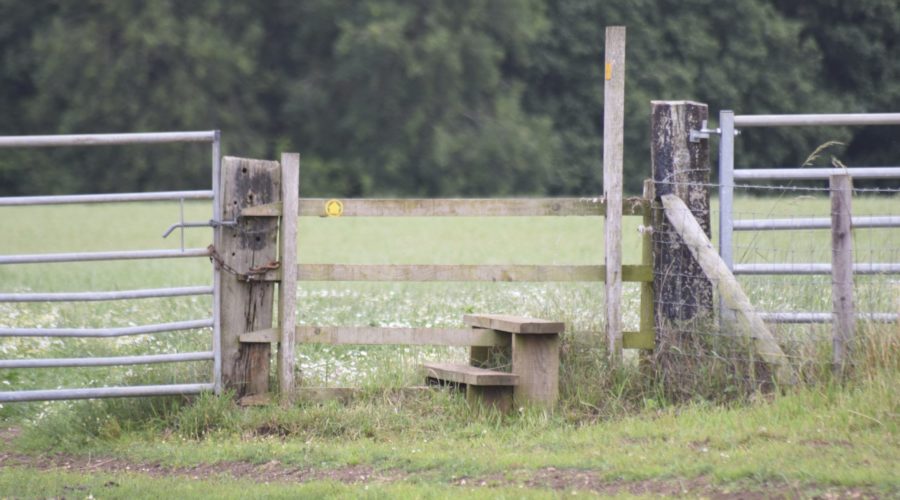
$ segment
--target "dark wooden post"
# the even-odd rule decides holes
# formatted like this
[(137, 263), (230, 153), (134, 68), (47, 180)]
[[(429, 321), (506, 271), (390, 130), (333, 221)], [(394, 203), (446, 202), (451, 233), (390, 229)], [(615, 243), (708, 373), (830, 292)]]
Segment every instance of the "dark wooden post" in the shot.
[(250, 270), (264, 268), (277, 259), (278, 220), (274, 217), (238, 217), (244, 207), (280, 201), (280, 167), (279, 162), (225, 157), (222, 164), (221, 184), (222, 208), (220, 219), (224, 221), (238, 220), (238, 225), (218, 228), (216, 232), (215, 246), (222, 270), (220, 303), (222, 350), (222, 375), (225, 388), (234, 390), (236, 397), (265, 394), (268, 390), (269, 370), (271, 348), (269, 343), (240, 343), (240, 334), (272, 328), (275, 282), (254, 281)]
[(852, 222), (851, 215), (852, 183), (849, 174), (831, 175), (830, 182), (832, 245), (832, 288), (833, 310), (833, 364), (836, 372), (843, 373), (851, 352), (851, 346), (855, 331), (855, 312), (853, 292)]
[[(708, 116), (707, 104), (685, 101), (653, 101), (652, 105), (651, 140), (652, 171), (656, 201), (666, 194), (674, 194), (684, 201), (708, 237), (710, 236), (709, 157), (709, 139), (691, 140), (691, 130), (700, 130)], [(657, 346), (661, 345), (661, 332), (679, 336), (688, 332), (678, 330), (673, 322), (690, 320), (710, 314), (712, 310), (712, 286), (680, 237), (673, 229), (661, 212), (654, 213), (653, 229), (654, 301), (655, 307)]]

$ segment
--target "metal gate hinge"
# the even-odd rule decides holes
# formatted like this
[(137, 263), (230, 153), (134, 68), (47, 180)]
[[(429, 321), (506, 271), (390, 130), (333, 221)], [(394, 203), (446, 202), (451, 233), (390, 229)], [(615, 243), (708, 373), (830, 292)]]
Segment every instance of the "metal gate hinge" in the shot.
[[(703, 140), (708, 140), (711, 134), (721, 135), (721, 128), (709, 129), (707, 120), (702, 120), (700, 130), (690, 130), (689, 141), (692, 143), (697, 143)], [(735, 136), (740, 135), (740, 131), (735, 128), (734, 133)]]

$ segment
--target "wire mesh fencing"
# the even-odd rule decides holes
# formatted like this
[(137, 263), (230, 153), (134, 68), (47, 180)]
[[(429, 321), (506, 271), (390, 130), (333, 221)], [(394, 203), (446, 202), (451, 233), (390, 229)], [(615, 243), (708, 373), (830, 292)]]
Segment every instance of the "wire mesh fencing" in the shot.
[[(680, 396), (716, 396), (705, 392), (757, 389), (783, 377), (802, 382), (831, 374), (840, 340), (847, 340), (850, 355), (840, 361), (854, 370), (891, 354), (897, 344), (900, 302), (900, 189), (894, 184), (854, 188), (849, 209), (853, 228), (848, 234), (852, 256), (852, 290), (849, 304), (855, 323), (847, 339), (839, 339), (835, 319), (836, 299), (832, 263), (834, 259), (832, 189), (822, 180), (733, 185), (735, 197), (728, 214), (721, 214), (715, 200), (711, 213), (692, 213), (685, 207), (660, 208), (654, 226), (657, 346), (656, 365), (669, 390)], [(715, 243), (720, 227), (703, 223), (707, 220), (721, 221), (720, 215), (730, 219), (734, 232), (731, 236), (731, 264), (720, 258)], [(692, 223), (703, 238), (688, 241), (684, 232)]]

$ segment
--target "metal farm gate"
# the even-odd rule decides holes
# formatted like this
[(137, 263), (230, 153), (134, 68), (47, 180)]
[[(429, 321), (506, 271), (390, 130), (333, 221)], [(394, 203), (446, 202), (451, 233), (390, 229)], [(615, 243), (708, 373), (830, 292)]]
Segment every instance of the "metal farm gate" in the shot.
[[(212, 285), (115, 291), (91, 291), (52, 293), (7, 293), (0, 289), (0, 302), (81, 302), (127, 300), (149, 298), (213, 295), (213, 316), (208, 318), (135, 326), (107, 328), (0, 328), (0, 337), (113, 338), (194, 329), (212, 329), (212, 351), (111, 357), (37, 359), (0, 359), (0, 369), (68, 367), (97, 367), (211, 360), (213, 364), (212, 382), (115, 387), (73, 388), (0, 392), (0, 402), (13, 402), (114, 397), (175, 395), (196, 394), (205, 391), (221, 392), (221, 349), (218, 307), (219, 283), (218, 273), (212, 269)], [(23, 148), (188, 143), (203, 143), (211, 146), (212, 190), (50, 196), (0, 197), (0, 207), (49, 205), (198, 200), (213, 200), (212, 218), (208, 224), (178, 223), (169, 228), (217, 225), (220, 200), (218, 194), (220, 162), (220, 131), (36, 136), (14, 136), (0, 137), (0, 148)], [(209, 258), (208, 248), (183, 248), (179, 249), (0, 255), (0, 265), (16, 265), (146, 259)]]
[[(722, 110), (719, 117), (719, 129), (710, 132), (721, 133), (719, 153), (720, 238), (720, 256), (735, 275), (832, 275), (832, 264), (807, 262), (787, 263), (734, 263), (734, 231), (789, 231), (833, 228), (831, 217), (774, 219), (734, 219), (734, 187), (752, 187), (745, 184), (760, 181), (825, 180), (842, 170), (834, 168), (734, 168), (734, 142), (739, 128), (853, 126), (900, 125), (900, 113), (764, 115), (736, 115), (730, 110)], [(762, 312), (761, 316), (769, 323), (831, 323), (834, 316), (832, 312), (805, 312)], [(877, 167), (850, 167), (845, 170), (853, 179), (900, 179), (900, 166), (881, 166)], [(852, 265), (852, 273), (860, 275), (900, 275), (900, 262), (859, 262)], [(900, 216), (893, 215), (852, 217), (852, 228), (900, 228)], [(856, 314), (862, 319), (879, 322), (898, 321), (898, 314), (890, 312), (868, 312)], [(726, 317), (730, 312), (722, 305), (721, 314)]]

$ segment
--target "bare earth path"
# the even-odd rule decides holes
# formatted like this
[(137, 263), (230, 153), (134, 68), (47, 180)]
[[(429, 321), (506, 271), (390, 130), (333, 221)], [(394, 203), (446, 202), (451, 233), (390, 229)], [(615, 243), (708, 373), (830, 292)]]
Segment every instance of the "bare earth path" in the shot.
[[(411, 480), (428, 481), (430, 474), (426, 472), (411, 473), (399, 470), (379, 470), (367, 465), (331, 468), (306, 468), (287, 465), (274, 460), (266, 463), (226, 461), (183, 467), (176, 467), (150, 462), (135, 462), (116, 457), (70, 455), (66, 454), (34, 455), (10, 451), (13, 441), (19, 433), (18, 428), (0, 429), (3, 448), (0, 452), (0, 468), (14, 467), (42, 471), (62, 471), (81, 474), (139, 474), (151, 477), (180, 477), (186, 480), (202, 480), (224, 477), (260, 483), (301, 483), (327, 480), (351, 485), (384, 484)], [(639, 481), (611, 481), (602, 477), (598, 471), (546, 467), (538, 469), (517, 469), (482, 477), (464, 477), (453, 479), (452, 484), (462, 487), (488, 488), (506, 486), (567, 492), (589, 492), (605, 496), (622, 494), (679, 497), (683, 496), (717, 499), (818, 498), (825, 499), (854, 498), (880, 498), (878, 491), (862, 488), (838, 488), (807, 484), (746, 483), (716, 484), (706, 477), (687, 479), (654, 479)], [(111, 481), (105, 486), (116, 487), (115, 483)]]

